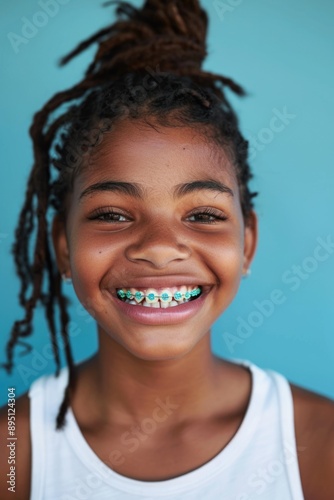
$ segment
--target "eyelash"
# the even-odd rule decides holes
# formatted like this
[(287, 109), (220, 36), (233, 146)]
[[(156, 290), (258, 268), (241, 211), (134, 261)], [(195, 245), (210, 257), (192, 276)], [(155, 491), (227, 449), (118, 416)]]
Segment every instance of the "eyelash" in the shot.
[(218, 214), (214, 209), (208, 208), (202, 208), (195, 212), (189, 217), (192, 217), (198, 215), (207, 215), (211, 217), (213, 217), (217, 220), (210, 220), (212, 221), (207, 220), (202, 222), (198, 221), (199, 223), (203, 224), (216, 224), (218, 220), (222, 221), (226, 221), (228, 218), (224, 215), (219, 212)]
[(102, 222), (108, 222), (121, 223), (126, 221), (120, 221), (109, 219), (103, 219), (104, 216), (114, 215), (119, 216), (126, 217), (125, 215), (115, 211), (111, 208), (107, 208), (109, 209), (96, 209), (93, 214), (88, 218), (91, 220), (96, 220)]
[[(225, 221), (229, 218), (211, 208), (207, 207), (208, 208), (203, 208), (198, 210), (190, 215), (189, 217), (195, 217), (193, 216), (204, 215), (216, 218), (214, 220), (194, 221), (203, 224), (216, 224), (218, 220)], [(128, 217), (122, 213), (116, 212), (111, 208), (109, 209), (98, 209), (88, 218), (91, 220), (96, 220), (102, 222), (122, 223), (127, 221), (122, 221), (111, 219), (104, 219), (103, 217), (107, 216), (111, 216)]]

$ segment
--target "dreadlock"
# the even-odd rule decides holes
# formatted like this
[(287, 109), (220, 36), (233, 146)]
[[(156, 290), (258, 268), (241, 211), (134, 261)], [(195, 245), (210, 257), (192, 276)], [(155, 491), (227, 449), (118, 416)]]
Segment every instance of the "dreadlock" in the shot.
[[(29, 132), (33, 143), (34, 163), (28, 180), (25, 199), (16, 230), (13, 251), (17, 272), (21, 282), (19, 301), (25, 312), (24, 318), (15, 322), (6, 348), (7, 362), (4, 366), (10, 374), (13, 367), (13, 352), (17, 343), (31, 349), (23, 339), (31, 335), (34, 311), (39, 301), (43, 306), (51, 337), (56, 367), (56, 377), (60, 372), (61, 362), (56, 320), (58, 310), (61, 336), (65, 346), (65, 356), (69, 371), (69, 379), (56, 421), (56, 430), (65, 426), (65, 417), (70, 401), (70, 390), (75, 387), (76, 373), (68, 336), (69, 315), (67, 311), (68, 300), (63, 294), (61, 276), (54, 263), (49, 238), (49, 208), (63, 214), (64, 197), (71, 189), (76, 172), (88, 164), (91, 150), (98, 147), (104, 134), (110, 132), (115, 122), (123, 118), (154, 120), (164, 126), (186, 125), (191, 126), (202, 124), (204, 133), (227, 148), (233, 158), (238, 180), (243, 214), (246, 221), (253, 206), (252, 198), (258, 194), (249, 192), (248, 182), (252, 177), (247, 160), (248, 143), (239, 132), (238, 120), (224, 93), (224, 86), (240, 96), (246, 95), (244, 89), (229, 78), (202, 70), (201, 65), (206, 55), (207, 13), (201, 8), (198, 0), (146, 0), (142, 8), (138, 9), (123, 1), (105, 2), (105, 6), (116, 4), (116, 21), (82, 42), (59, 62), (64, 65), (93, 44), (99, 44), (94, 59), (89, 66), (82, 81), (67, 90), (57, 93), (34, 116)], [(28, 250), (35, 233), (33, 258)], [(64, 104), (68, 108), (59, 113)], [(51, 116), (58, 111), (58, 116)]]

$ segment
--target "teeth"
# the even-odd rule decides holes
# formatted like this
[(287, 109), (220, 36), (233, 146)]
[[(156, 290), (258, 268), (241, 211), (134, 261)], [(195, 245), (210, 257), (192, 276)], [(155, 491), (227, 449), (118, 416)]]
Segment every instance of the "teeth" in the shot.
[(159, 300), (157, 296), (156, 291), (152, 288), (148, 288), (146, 292), (146, 296), (144, 302), (146, 302), (150, 304), (157, 303)]
[(192, 297), (196, 297), (202, 292), (201, 287), (187, 286), (183, 285), (183, 286), (162, 289), (158, 290), (151, 288), (146, 289), (145, 293), (134, 288), (126, 289), (118, 289), (117, 294), (120, 299), (133, 305), (141, 305), (146, 307), (163, 308), (174, 307), (185, 302), (188, 302)]
[(187, 292), (189, 287), (188, 287), (184, 285), (178, 289), (174, 295), (175, 300), (180, 303), (183, 303), (185, 299), (184, 296), (186, 292)]
[(144, 293), (140, 292), (133, 288), (130, 288), (130, 291), (134, 297), (134, 300), (137, 302), (135, 303), (140, 303), (144, 298)]
[(173, 299), (172, 292), (171, 293), (168, 289), (164, 289), (160, 294), (160, 301), (163, 303), (170, 303), (172, 300)]

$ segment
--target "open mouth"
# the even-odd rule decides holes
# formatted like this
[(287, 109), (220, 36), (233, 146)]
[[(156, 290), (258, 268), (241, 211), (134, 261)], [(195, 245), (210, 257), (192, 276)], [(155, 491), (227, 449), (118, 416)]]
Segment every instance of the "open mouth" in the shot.
[(153, 308), (158, 309), (158, 308), (165, 309), (172, 307), (177, 307), (188, 302), (194, 301), (201, 296), (203, 289), (201, 286), (195, 286), (191, 287), (184, 286), (180, 287), (176, 287), (159, 290), (152, 289), (138, 290), (132, 288), (128, 289), (123, 288), (121, 289), (116, 289), (116, 297), (123, 302), (136, 306)]

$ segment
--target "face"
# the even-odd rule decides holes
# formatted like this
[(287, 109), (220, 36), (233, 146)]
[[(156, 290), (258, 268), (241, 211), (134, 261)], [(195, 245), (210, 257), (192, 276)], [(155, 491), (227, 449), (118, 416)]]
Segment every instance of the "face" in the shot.
[[(210, 330), (211, 325), (226, 309), (236, 295), (243, 272), (249, 267), (255, 251), (257, 234), (255, 213), (252, 213), (248, 225), (244, 224), (234, 168), (222, 148), (209, 141), (200, 133), (188, 127), (165, 128), (153, 128), (141, 123), (124, 120), (109, 135), (104, 137), (99, 151), (91, 158), (90, 166), (77, 176), (68, 203), (68, 211), (65, 224), (56, 218), (53, 233), (59, 270), (71, 276), (76, 293), (80, 301), (97, 321), (100, 334), (109, 338), (134, 356), (149, 360), (160, 360), (180, 357), (192, 350)], [(159, 295), (164, 288), (171, 292), (182, 285), (201, 288), (201, 295), (189, 302), (165, 309), (125, 303), (116, 295), (119, 289), (146, 292), (152, 287)]]

